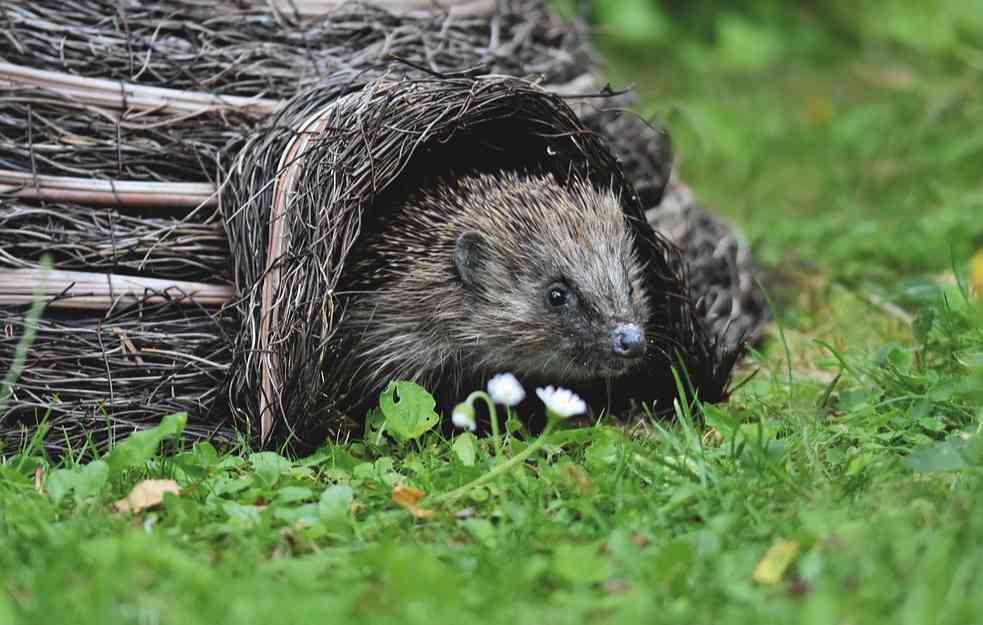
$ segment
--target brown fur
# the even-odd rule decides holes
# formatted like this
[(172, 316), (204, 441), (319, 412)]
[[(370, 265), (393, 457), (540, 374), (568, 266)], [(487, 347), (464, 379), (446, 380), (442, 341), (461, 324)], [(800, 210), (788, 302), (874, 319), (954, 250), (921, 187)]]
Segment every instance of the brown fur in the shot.
[[(613, 357), (610, 348), (610, 332), (618, 323), (633, 323), (644, 329), (650, 313), (643, 285), (643, 266), (637, 261), (633, 239), (619, 201), (610, 191), (598, 191), (587, 182), (573, 181), (562, 187), (551, 177), (508, 174), (462, 177), (407, 201), (379, 234), (369, 235), (350, 271), (345, 293), (346, 315), (338, 334), (346, 340), (342, 356), (357, 400), (373, 400), (390, 379), (413, 380), (440, 394), (458, 397), (469, 388), (459, 388), (503, 370), (560, 384), (619, 376), (636, 363)], [(546, 290), (558, 280), (568, 284), (578, 301), (573, 314), (557, 315), (546, 302)], [(455, 260), (460, 235), (467, 233), (475, 245), (467, 256), (475, 270), (462, 272)]]

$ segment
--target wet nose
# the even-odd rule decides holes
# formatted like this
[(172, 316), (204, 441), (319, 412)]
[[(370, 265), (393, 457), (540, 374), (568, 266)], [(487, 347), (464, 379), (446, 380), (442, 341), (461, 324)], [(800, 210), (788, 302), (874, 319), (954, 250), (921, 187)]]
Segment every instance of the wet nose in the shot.
[(643, 335), (640, 328), (634, 324), (622, 324), (615, 327), (612, 333), (613, 345), (613, 350), (615, 354), (624, 358), (637, 358), (643, 355), (645, 350)]

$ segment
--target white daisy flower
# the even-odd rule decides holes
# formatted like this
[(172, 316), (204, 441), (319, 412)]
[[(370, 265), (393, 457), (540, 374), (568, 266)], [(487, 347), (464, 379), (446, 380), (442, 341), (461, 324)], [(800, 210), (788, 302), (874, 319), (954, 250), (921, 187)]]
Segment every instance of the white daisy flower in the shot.
[(538, 388), (536, 392), (538, 396), (544, 403), (549, 411), (561, 418), (565, 418), (586, 412), (586, 404), (578, 395), (567, 389), (548, 386), (545, 388)]
[(488, 383), (487, 388), (488, 393), (495, 403), (510, 406), (515, 406), (524, 400), (526, 394), (523, 388), (516, 378), (512, 373), (501, 373), (491, 378)]
[(476, 426), (475, 415), (473, 407), (469, 404), (465, 402), (457, 405), (452, 412), (452, 423), (456, 427), (470, 431), (476, 431)]

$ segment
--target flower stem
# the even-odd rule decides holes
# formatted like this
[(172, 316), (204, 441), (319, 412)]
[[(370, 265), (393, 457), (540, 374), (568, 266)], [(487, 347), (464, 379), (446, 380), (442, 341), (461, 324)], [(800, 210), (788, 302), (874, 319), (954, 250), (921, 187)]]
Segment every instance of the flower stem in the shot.
[(485, 474), (466, 484), (451, 491), (438, 495), (426, 502), (432, 504), (450, 501), (459, 497), (472, 489), (483, 485), (493, 480), (523, 462), (544, 445), (546, 439), (555, 427), (557, 420), (550, 419), (540, 436), (525, 449), (508, 460), (496, 466)]
[(501, 458), (503, 452), (497, 413), (494, 402), (486, 392), (482, 391), (475, 391), (470, 394), (466, 400), (467, 403), (472, 403), (479, 398), (483, 400), (488, 408), (489, 415), (496, 458)]

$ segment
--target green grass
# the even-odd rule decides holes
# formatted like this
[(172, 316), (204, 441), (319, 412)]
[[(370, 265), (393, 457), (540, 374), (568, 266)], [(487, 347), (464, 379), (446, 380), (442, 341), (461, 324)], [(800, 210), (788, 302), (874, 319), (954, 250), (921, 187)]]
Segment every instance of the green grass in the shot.
[[(648, 110), (672, 126), (684, 177), (702, 200), (741, 223), (765, 264), (782, 311), (785, 345), (776, 333), (740, 372), (759, 372), (728, 404), (704, 409), (708, 427), (694, 427), (689, 406), (674, 423), (560, 429), (520, 468), (451, 502), (418, 504), (433, 515), (416, 517), (392, 501), (393, 486), (410, 486), (437, 497), (487, 473), (497, 463), (491, 440), (445, 440), (432, 431), (402, 443), (383, 435), (290, 461), (271, 453), (219, 454), (205, 444), (171, 455), (156, 452), (163, 431), (129, 442), (98, 463), (53, 465), (30, 449), (0, 466), (0, 623), (615, 623), (983, 623), (983, 410), (983, 307), (960, 287), (969, 255), (983, 238), (983, 99), (983, 27), (953, 1), (926, 16), (916, 3), (853, 16), (836, 5), (763, 3), (720, 11), (702, 5), (676, 17), (625, 1), (647, 16), (641, 39), (606, 41), (617, 79), (636, 83)], [(110, 505), (146, 477), (175, 479), (184, 491), (158, 508), (131, 515), (112, 512)], [(530, 444), (520, 436), (507, 440), (504, 453), (511, 457)], [(35, 490), (35, 471), (44, 472), (46, 494)], [(785, 544), (788, 558), (765, 554)]]

